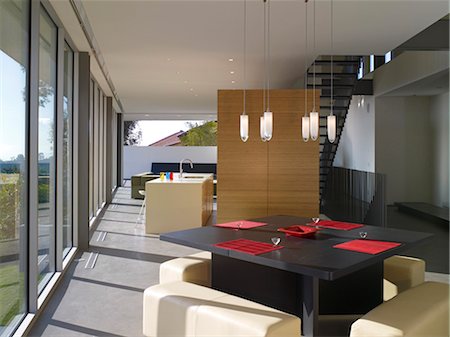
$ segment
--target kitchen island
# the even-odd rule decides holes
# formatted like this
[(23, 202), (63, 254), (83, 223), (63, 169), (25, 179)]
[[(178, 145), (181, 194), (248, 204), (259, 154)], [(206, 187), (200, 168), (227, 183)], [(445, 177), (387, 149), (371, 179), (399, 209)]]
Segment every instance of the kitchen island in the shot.
[(207, 222), (212, 213), (213, 197), (213, 174), (203, 174), (185, 173), (181, 180), (178, 174), (174, 174), (174, 180), (158, 179), (148, 181), (145, 185), (146, 219), (145, 230), (147, 234), (156, 234), (185, 229), (204, 226)]

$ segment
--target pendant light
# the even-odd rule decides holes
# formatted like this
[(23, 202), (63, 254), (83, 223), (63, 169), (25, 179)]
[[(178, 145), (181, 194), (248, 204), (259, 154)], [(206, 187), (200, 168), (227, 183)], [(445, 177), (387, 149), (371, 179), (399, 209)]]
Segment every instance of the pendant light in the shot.
[[(314, 60), (313, 67), (313, 108), (309, 115), (310, 123), (310, 136), (313, 141), (317, 141), (319, 134), (319, 114), (316, 110), (316, 97), (315, 93), (316, 77), (316, 65)], [(314, 0), (313, 7), (313, 56), (315, 55), (316, 45), (316, 33), (315, 23), (316, 10), (315, 12), (316, 4), (316, 0)]]
[(333, 0), (330, 0), (331, 8), (331, 18), (330, 22), (331, 32), (331, 83), (331, 100), (330, 104), (331, 108), (330, 114), (327, 118), (327, 133), (329, 142), (333, 144), (336, 139), (336, 126), (337, 122), (336, 117), (333, 113), (333, 108), (334, 104), (333, 97)]
[(266, 83), (267, 85), (266, 78), (266, 0), (263, 0), (263, 42), (264, 64), (264, 69), (263, 90), (262, 94), (263, 98), (263, 113), (261, 117), (260, 115), (260, 137), (263, 142), (267, 141), (265, 133), (265, 122), (264, 113), (266, 109)]
[[(264, 0), (264, 53), (265, 73), (265, 77), (264, 90), (265, 92), (263, 96), (265, 109), (264, 108), (264, 113), (260, 120), (260, 131), (261, 137), (263, 141), (271, 141), (273, 134), (273, 115), (270, 109), (270, 66), (269, 68), (270, 60), (270, 0)], [(267, 106), (266, 103), (266, 98), (267, 100)]]
[(307, 110), (308, 112), (307, 105), (307, 98), (308, 94), (307, 87), (308, 80), (307, 76), (308, 70), (307, 63), (308, 65), (308, 38), (307, 29), (308, 25), (307, 20), (307, 6), (308, 0), (305, 0), (305, 55), (304, 76), (305, 90), (305, 96), (304, 100), (305, 102), (304, 115), (302, 118), (302, 137), (304, 142), (308, 142), (310, 135), (310, 117), (308, 117)]
[(244, 34), (243, 35), (243, 44), (244, 58), (243, 62), (244, 66), (243, 74), (244, 78), (243, 101), (243, 112), (240, 116), (240, 136), (242, 141), (245, 142), (249, 139), (249, 119), (246, 113), (246, 0), (244, 0), (244, 11), (243, 30)]
[(260, 116), (260, 136), (262, 141), (265, 142), (267, 141), (266, 137), (265, 128), (265, 119), (264, 115), (262, 116)]

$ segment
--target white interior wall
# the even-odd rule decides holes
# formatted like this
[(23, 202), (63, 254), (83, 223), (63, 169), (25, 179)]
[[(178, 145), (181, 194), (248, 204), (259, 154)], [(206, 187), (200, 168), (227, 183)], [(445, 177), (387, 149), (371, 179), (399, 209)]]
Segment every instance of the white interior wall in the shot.
[(343, 131), (334, 162), (334, 166), (357, 170), (369, 172), (375, 172), (375, 101), (373, 96), (364, 96), (364, 104), (358, 107), (358, 96), (353, 96), (346, 119)]
[(409, 51), (401, 54), (390, 62), (375, 70), (373, 77), (373, 91), (375, 96), (379, 96), (383, 95), (430, 76), (441, 72), (449, 68), (449, 51)]
[(432, 155), (430, 150), (432, 145), (430, 134), (431, 129), (429, 113), (430, 103), (429, 97), (410, 96), (406, 97), (392, 97), (384, 96), (375, 98), (376, 111), (375, 122), (375, 165), (377, 173), (382, 173), (386, 175), (386, 204), (391, 204), (395, 202), (432, 202)]
[(430, 120), (431, 132), (430, 134), (432, 146), (432, 161), (433, 165), (432, 170), (432, 201), (434, 205), (449, 207), (449, 93), (447, 93), (430, 97)]
[(179, 162), (184, 158), (191, 159), (194, 163), (217, 163), (217, 146), (193, 146), (189, 147), (181, 146), (165, 147), (133, 146), (123, 146), (123, 165), (124, 171), (123, 175), (124, 179), (130, 179), (131, 176), (135, 174), (151, 171), (152, 162)]

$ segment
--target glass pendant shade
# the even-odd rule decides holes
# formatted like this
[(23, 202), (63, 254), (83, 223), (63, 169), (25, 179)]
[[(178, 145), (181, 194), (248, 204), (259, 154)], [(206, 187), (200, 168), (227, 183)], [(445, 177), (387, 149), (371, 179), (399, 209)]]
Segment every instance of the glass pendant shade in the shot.
[(335, 115), (331, 115), (327, 117), (327, 128), (328, 140), (331, 142), (329, 143), (334, 143), (334, 142), (336, 138), (336, 117)]
[(319, 131), (319, 113), (314, 111), (309, 114), (310, 126), (309, 133), (310, 131), (310, 136), (313, 141), (315, 141), (318, 139)]
[(248, 140), (249, 136), (249, 122), (248, 115), (243, 114), (241, 115), (240, 116), (240, 136), (242, 141), (245, 142)]
[(260, 119), (260, 134), (261, 140), (265, 142), (266, 141), (265, 130), (265, 120), (264, 116), (261, 116)]
[(310, 132), (310, 118), (306, 116), (305, 116), (303, 117), (302, 118), (302, 137), (304, 142), (306, 142), (309, 140)]
[(265, 112), (264, 113), (264, 125), (265, 123), (264, 130), (264, 134), (267, 141), (270, 141), (272, 137), (273, 131), (273, 116), (272, 112), (268, 111), (267, 111)]

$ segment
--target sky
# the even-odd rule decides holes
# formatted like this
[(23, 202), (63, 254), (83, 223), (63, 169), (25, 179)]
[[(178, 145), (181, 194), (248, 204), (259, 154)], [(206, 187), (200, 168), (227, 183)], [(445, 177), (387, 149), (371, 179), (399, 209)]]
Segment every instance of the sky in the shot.
[(181, 130), (186, 131), (190, 128), (186, 124), (190, 122), (195, 123), (202, 123), (202, 121), (180, 121), (139, 121), (138, 123), (142, 131), (142, 140), (139, 146), (147, 146), (157, 141)]
[(9, 161), (12, 157), (16, 158), (18, 154), (25, 154), (25, 119), (26, 107), (23, 95), (23, 91), (26, 84), (26, 74), (22, 69), (19, 63), (0, 50), (0, 159)]
[[(26, 74), (18, 62), (0, 50), (0, 160), (7, 161), (15, 158), (20, 154), (25, 155), (26, 109), (26, 103), (23, 95), (26, 84)], [(50, 158), (53, 154), (53, 146), (52, 139), (54, 134), (52, 130), (54, 122), (54, 95), (52, 94), (47, 97), (48, 101), (43, 107), (39, 107), (39, 153), (43, 153), (45, 158)]]

